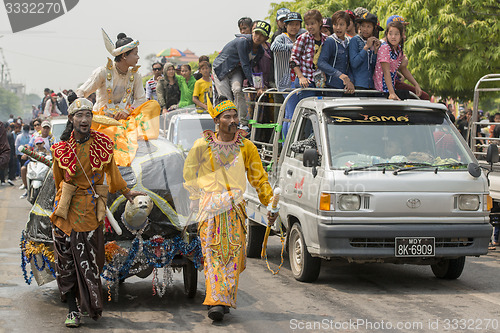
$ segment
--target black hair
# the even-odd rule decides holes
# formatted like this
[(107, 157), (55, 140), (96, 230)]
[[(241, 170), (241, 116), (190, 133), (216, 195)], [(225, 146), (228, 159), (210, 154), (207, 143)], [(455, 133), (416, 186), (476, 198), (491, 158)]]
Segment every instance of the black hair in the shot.
[(24, 125), (23, 126), (23, 131), (28, 132), (30, 129), (30, 125), (26, 124)]
[(155, 65), (160, 65), (162, 70), (164, 65), (162, 63), (158, 62), (154, 62), (152, 65), (152, 67), (153, 69)]
[(209, 62), (210, 60), (208, 56), (204, 55), (202, 55), (201, 57), (200, 55), (198, 62), (201, 63), (202, 61), (206, 61)]
[(331, 18), (332, 20), (332, 24), (336, 25), (338, 20), (341, 19), (345, 21), (347, 26), (348, 27), (349, 27), (351, 20), (351, 19), (350, 15), (346, 12), (342, 10), (334, 13)]
[(241, 24), (246, 25), (251, 28), (253, 23), (252, 19), (248, 17), (243, 17), (238, 20), (238, 28), (239, 28)]
[(68, 95), (67, 100), (68, 98), (68, 104), (70, 105), (75, 100), (78, 98), (75, 92), (71, 91)]
[(50, 88), (46, 88), (45, 87), (44, 92), (49, 92), (52, 90)]
[(66, 126), (66, 127), (60, 137), (60, 140), (63, 141), (67, 141), (70, 139), (72, 131), (73, 131), (73, 123), (68, 119)]
[(192, 72), (191, 66), (188, 64), (183, 64), (182, 63), (181, 68), (184, 66), (188, 68), (190, 72), (191, 70)]
[[(133, 39), (129, 37), (124, 33), (119, 33), (117, 36), (117, 42), (115, 43), (115, 47), (117, 48), (128, 44), (131, 42), (133, 42)], [(133, 49), (126, 52), (115, 57), (114, 61), (117, 62), (119, 62), (124, 54), (126, 55), (130, 54)]]

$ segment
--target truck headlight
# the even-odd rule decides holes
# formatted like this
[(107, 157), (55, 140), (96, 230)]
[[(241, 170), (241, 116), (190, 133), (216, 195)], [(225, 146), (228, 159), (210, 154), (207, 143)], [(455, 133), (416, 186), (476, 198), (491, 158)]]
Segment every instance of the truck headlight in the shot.
[(352, 211), (359, 210), (360, 208), (361, 199), (359, 195), (353, 194), (344, 194), (339, 196), (339, 209), (343, 211)]
[(475, 211), (479, 209), (480, 204), (480, 200), (478, 195), (466, 194), (462, 194), (464, 195), (459, 195), (458, 200), (458, 207), (460, 210), (471, 211)]

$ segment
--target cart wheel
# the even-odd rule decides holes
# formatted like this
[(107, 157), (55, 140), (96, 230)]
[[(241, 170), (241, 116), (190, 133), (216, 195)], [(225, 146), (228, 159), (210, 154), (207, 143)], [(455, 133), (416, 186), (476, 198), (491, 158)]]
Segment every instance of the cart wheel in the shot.
[(187, 260), (187, 262), (183, 267), (183, 269), (184, 291), (188, 298), (194, 298), (196, 294), (197, 288), (197, 276), (198, 272), (194, 264), (191, 260)]

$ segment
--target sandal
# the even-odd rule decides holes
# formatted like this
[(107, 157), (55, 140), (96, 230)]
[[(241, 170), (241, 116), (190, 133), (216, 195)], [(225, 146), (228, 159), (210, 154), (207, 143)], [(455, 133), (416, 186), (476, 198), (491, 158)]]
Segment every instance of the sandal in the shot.
[(496, 246), (495, 248), (494, 243), (489, 243), (488, 248), (489, 251), (496, 250)]

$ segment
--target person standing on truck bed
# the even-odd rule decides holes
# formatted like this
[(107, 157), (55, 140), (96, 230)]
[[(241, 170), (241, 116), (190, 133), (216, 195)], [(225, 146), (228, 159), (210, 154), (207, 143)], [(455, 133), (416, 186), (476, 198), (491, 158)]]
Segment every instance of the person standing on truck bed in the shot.
[[(257, 190), (261, 203), (267, 206), (272, 198), (272, 189), (268, 181), (268, 175), (264, 170), (256, 146), (245, 138), (248, 133), (238, 128), (239, 120), (235, 103), (222, 96), (222, 101), (213, 108), (208, 100), (208, 112), (213, 117), (218, 131), (205, 130), (202, 137), (195, 142), (186, 159), (184, 166), (184, 187), (190, 192), (191, 210), (198, 210), (197, 219), (204, 260), (206, 295), (204, 304), (209, 306), (208, 317), (215, 321), (221, 321), (231, 306), (235, 309), (239, 275), (245, 268), (246, 256), (245, 220), (246, 210), (243, 194), (246, 188), (246, 179)], [(268, 213), (269, 223), (273, 224), (278, 214)]]

